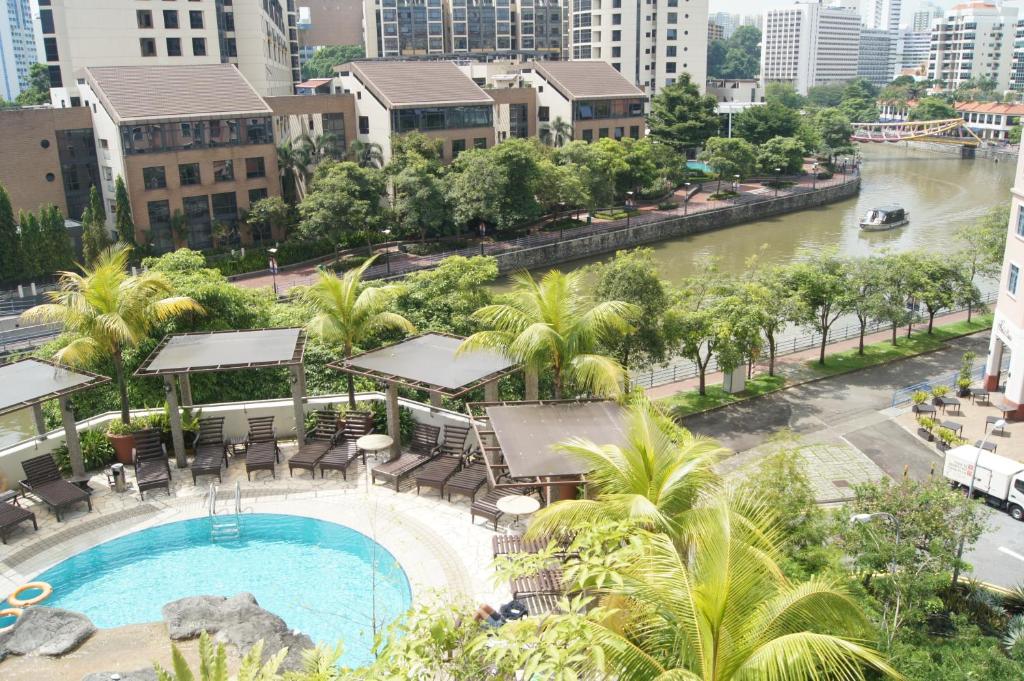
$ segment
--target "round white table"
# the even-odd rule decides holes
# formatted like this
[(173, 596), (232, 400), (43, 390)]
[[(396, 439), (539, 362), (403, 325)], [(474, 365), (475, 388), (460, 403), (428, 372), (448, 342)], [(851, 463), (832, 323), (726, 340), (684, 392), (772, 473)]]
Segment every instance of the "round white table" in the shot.
[(518, 532), (525, 528), (520, 519), (523, 516), (528, 516), (537, 511), (540, 507), (540, 503), (535, 497), (515, 494), (504, 496), (498, 499), (496, 503), (497, 508), (506, 514), (512, 515), (514, 518), (508, 529), (512, 532)]
[(378, 458), (379, 452), (390, 448), (393, 444), (393, 440), (390, 436), (383, 434), (369, 434), (358, 438), (356, 444), (358, 449), (371, 453), (375, 460)]

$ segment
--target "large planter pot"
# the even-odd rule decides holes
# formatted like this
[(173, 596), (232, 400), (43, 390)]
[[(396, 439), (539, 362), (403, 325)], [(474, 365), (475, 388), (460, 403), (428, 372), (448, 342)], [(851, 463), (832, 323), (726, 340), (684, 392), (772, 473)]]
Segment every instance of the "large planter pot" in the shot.
[(123, 464), (130, 466), (133, 464), (133, 450), (135, 446), (134, 434), (128, 434), (118, 435), (107, 433), (107, 438), (113, 447), (117, 462)]
[(950, 449), (950, 446), (944, 442), (940, 440), (936, 440), (936, 446), (939, 451), (944, 453)]
[(918, 432), (919, 436), (926, 440), (930, 442), (934, 440), (934, 434), (930, 431), (924, 428), (918, 428)]

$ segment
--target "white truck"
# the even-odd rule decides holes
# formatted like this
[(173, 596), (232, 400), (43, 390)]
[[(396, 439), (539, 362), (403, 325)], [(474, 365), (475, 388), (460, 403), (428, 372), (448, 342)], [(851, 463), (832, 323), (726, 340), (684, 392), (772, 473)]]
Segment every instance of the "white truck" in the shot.
[[(988, 504), (1006, 511), (1017, 521), (1024, 520), (1024, 464), (988, 451), (982, 451), (978, 459), (978, 448), (971, 445), (963, 445), (951, 449), (946, 452), (943, 475), (957, 486), (967, 489), (970, 485), (973, 472), (975, 494), (984, 496)], [(975, 471), (975, 459), (979, 462)]]

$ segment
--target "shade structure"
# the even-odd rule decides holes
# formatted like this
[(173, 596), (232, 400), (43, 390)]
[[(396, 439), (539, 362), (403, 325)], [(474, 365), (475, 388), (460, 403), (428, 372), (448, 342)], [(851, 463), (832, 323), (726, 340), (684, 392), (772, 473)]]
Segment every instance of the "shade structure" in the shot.
[(78, 370), (43, 360), (33, 358), (0, 365), (0, 415), (26, 408), (32, 408), (38, 433), (42, 436), (45, 432), (41, 407), (43, 402), (53, 399), (59, 400), (66, 441), (74, 475), (78, 477), (84, 476), (85, 472), (74, 413), (68, 400), (70, 394), (109, 382), (110, 378), (82, 370)]
[(138, 376), (162, 376), (170, 414), (170, 422), (176, 459), (180, 468), (187, 465), (176, 383), (181, 393), (181, 405), (191, 406), (192, 400), (189, 375), (194, 373), (266, 368), (288, 368), (291, 374), (291, 389), (294, 408), (296, 436), (301, 446), (304, 440), (303, 426), (304, 418), (305, 383), (303, 364), (305, 332), (298, 328), (275, 328), (270, 329), (236, 330), (174, 334), (166, 336), (134, 374)]
[(387, 412), (389, 433), (394, 441), (392, 453), (397, 454), (400, 447), (397, 389), (399, 385), (429, 391), (433, 405), (440, 406), (440, 396), (456, 397), (483, 385), (489, 398), (497, 396), (497, 380), (520, 369), (518, 364), (499, 353), (487, 350), (476, 350), (460, 354), (458, 350), (464, 339), (453, 335), (438, 333), (426, 333), (328, 365), (340, 371), (384, 382), (387, 386)]

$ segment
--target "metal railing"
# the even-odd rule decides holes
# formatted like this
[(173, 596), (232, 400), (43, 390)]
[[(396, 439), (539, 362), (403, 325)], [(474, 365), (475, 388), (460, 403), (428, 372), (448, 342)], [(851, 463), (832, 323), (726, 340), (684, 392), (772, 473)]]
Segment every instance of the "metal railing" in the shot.
[(33, 349), (54, 338), (60, 333), (62, 328), (60, 324), (46, 324), (26, 327), (21, 327), (0, 332), (0, 358), (14, 353)]
[[(931, 380), (905, 386), (894, 391), (891, 400), (890, 407), (898, 407), (911, 403), (914, 393), (921, 391), (930, 392), (935, 386), (945, 386), (954, 390), (958, 388), (957, 383), (960, 377), (960, 372), (956, 371)], [(983, 359), (972, 368), (971, 377), (972, 382), (983, 380), (985, 373), (985, 363)], [(1009, 365), (1009, 356), (1004, 354), (1001, 364), (1001, 372), (1005, 372)]]
[[(693, 361), (681, 359), (665, 367), (646, 371), (631, 371), (631, 383), (637, 387), (648, 388), (692, 379), (699, 376), (699, 371)], [(776, 359), (821, 346), (821, 335), (817, 333), (808, 333), (779, 339), (776, 344)], [(831, 328), (829, 333), (829, 344), (860, 337), (860, 324), (853, 323)], [(866, 336), (877, 332), (891, 330), (893, 326), (888, 323), (872, 322), (867, 325), (865, 332)], [(998, 294), (994, 291), (982, 296), (982, 303), (987, 304), (994, 303)], [(716, 359), (712, 358), (705, 373), (710, 374), (720, 370)], [(941, 312), (938, 317), (965, 311), (967, 307), (959, 307)], [(760, 357), (764, 359), (769, 355), (767, 343), (761, 349)], [(920, 323), (928, 319), (919, 315), (915, 318), (914, 323)]]

